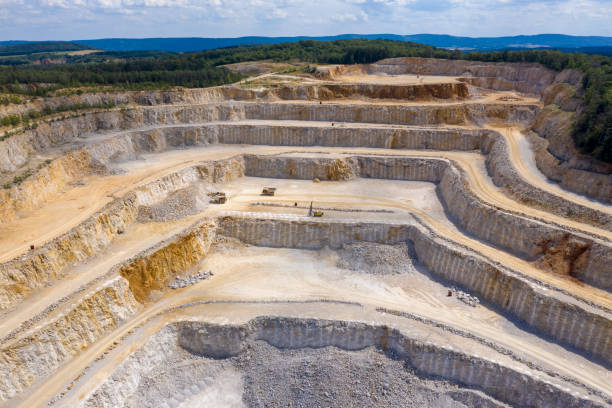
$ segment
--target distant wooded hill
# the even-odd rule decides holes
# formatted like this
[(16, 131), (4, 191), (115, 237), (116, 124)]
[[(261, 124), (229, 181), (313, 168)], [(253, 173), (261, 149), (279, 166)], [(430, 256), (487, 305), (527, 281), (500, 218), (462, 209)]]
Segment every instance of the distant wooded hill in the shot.
[(50, 41), (46, 42), (26, 42), (22, 43), (16, 42), (8, 42), (4, 43), (0, 42), (0, 56), (27, 55), (37, 53), (60, 52), (79, 51), (93, 49), (93, 47), (83, 44), (59, 41)]
[[(591, 52), (590, 47), (601, 47), (597, 53), (610, 52), (608, 47), (612, 47), (612, 37), (594, 36), (575, 36), (555, 34), (526, 35), (506, 37), (461, 37), (448, 35), (428, 34), (405, 35), (387, 34), (341, 34), (343, 35), (311, 37), (306, 36), (284, 37), (267, 37), (255, 36), (232, 38), (148, 38), (140, 39), (118, 38), (86, 40), (77, 40), (72, 42), (105, 50), (117, 51), (158, 50), (174, 52), (188, 52), (220, 48), (231, 46), (253, 44), (268, 44), (292, 42), (303, 40), (331, 41), (342, 39), (386, 39), (398, 41), (407, 41), (430, 45), (442, 48), (458, 48), (462, 50), (495, 50), (511, 48), (522, 49), (545, 48), (554, 48), (563, 49), (568, 51), (580, 48), (582, 52)], [(0, 41), (0, 45), (17, 45), (27, 43), (19, 41)]]

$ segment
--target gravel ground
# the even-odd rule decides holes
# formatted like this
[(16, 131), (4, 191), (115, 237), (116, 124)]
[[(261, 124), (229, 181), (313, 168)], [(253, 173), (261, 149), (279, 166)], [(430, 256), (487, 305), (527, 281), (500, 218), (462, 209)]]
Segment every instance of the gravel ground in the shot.
[(196, 274), (182, 277), (178, 277), (172, 282), (167, 286), (173, 289), (177, 289), (182, 288), (193, 285), (203, 280), (207, 280), (213, 275), (213, 271), (205, 271), (201, 270)]
[(296, 349), (279, 349), (264, 342), (250, 342), (242, 353), (229, 359), (212, 359), (193, 355), (183, 350), (169, 351), (169, 359), (142, 378), (137, 392), (128, 399), (127, 407), (174, 407), (183, 408), (201, 406), (260, 407), (401, 407), (405, 408), (422, 407), (448, 408), (483, 407), (506, 407), (477, 391), (464, 388), (447, 381), (420, 377), (402, 361), (391, 358), (373, 347), (358, 351), (345, 351), (333, 347)]
[(165, 222), (180, 219), (203, 211), (209, 205), (209, 198), (205, 189), (201, 184), (195, 184), (185, 188), (175, 191), (162, 201), (150, 206), (140, 206), (137, 218), (138, 222)]
[(471, 406), (492, 407), (501, 406), (493, 403), (490, 399), (476, 392), (461, 389), (457, 385), (444, 381), (420, 378), (401, 361), (391, 359), (374, 348), (350, 352), (331, 347), (320, 349), (281, 350), (270, 346), (266, 343), (257, 342), (252, 344), (247, 352), (236, 358), (235, 363), (243, 374), (244, 382), (243, 402), (249, 407), (412, 407), (461, 408)]
[(345, 245), (342, 249), (337, 251), (339, 258), (337, 265), (340, 268), (379, 275), (409, 273), (414, 273), (414, 267), (409, 248), (407, 244), (389, 245), (383, 245), (374, 243), (360, 242), (349, 245)]

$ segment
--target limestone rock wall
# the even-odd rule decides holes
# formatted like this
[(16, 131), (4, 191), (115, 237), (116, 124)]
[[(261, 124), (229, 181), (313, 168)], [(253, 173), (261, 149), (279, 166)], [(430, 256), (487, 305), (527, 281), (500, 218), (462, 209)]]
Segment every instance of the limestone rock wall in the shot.
[(466, 125), (473, 121), (481, 122), (497, 119), (512, 123), (521, 123), (528, 122), (536, 115), (538, 108), (534, 105), (526, 105), (516, 106), (509, 104), (457, 104), (417, 106), (413, 105), (383, 105), (289, 103), (261, 104), (247, 103), (243, 104), (246, 119), (303, 120), (325, 121), (332, 122), (359, 122), (404, 125)]
[(550, 179), (558, 182), (567, 189), (608, 203), (612, 202), (612, 164), (604, 163), (581, 154), (575, 146), (572, 138), (573, 128), (576, 117), (574, 111), (568, 111), (556, 105), (552, 105), (545, 107), (534, 122), (533, 129), (536, 133), (530, 138), (535, 146), (535, 157), (538, 168)]
[(0, 310), (8, 308), (30, 294), (32, 290), (43, 285), (47, 282), (61, 278), (70, 265), (84, 260), (108, 246), (117, 235), (124, 232), (128, 226), (135, 221), (137, 213), (137, 199), (133, 193), (128, 195), (107, 205), (97, 213), (70, 231), (54, 239), (45, 245), (27, 253), (6, 263), (0, 264)]
[[(215, 233), (215, 224), (204, 221), (193, 225), (182, 232), (115, 266), (102, 278), (75, 293), (74, 298), (63, 299), (43, 314), (51, 313), (50, 317), (43, 320), (45, 325), (31, 324), (27, 327), (16, 332), (3, 342), (3, 347), (0, 351), (0, 369), (6, 374), (0, 382), (0, 400), (7, 399), (21, 392), (24, 388), (58, 368), (61, 364), (102, 337), (107, 332), (132, 315), (140, 308), (140, 302), (147, 302), (150, 292), (164, 290), (169, 282), (179, 274), (187, 271), (201, 261), (207, 254)], [(56, 315), (55, 309), (62, 311)]]
[(199, 355), (217, 358), (227, 358), (238, 354), (252, 341), (264, 341), (277, 348), (310, 348), (335, 347), (349, 351), (355, 351), (373, 347), (404, 360), (421, 375), (440, 377), (469, 387), (473, 387), (511, 405), (535, 407), (543, 407), (563, 405), (569, 407), (588, 407), (601, 406), (596, 402), (565, 390), (549, 378), (537, 377), (524, 371), (520, 366), (471, 355), (393, 328), (351, 321), (308, 319), (288, 317), (259, 317), (241, 325), (217, 325), (199, 322), (177, 322), (164, 327), (142, 347), (127, 358), (118, 368), (112, 376), (91, 393), (83, 403), (83, 407), (97, 406), (101, 407), (120, 406), (131, 393), (135, 392), (142, 377), (164, 361), (177, 345)]
[(350, 158), (339, 158), (335, 159), (327, 158), (318, 158), (314, 159), (299, 157), (267, 157), (252, 155), (244, 155), (245, 167), (245, 175), (255, 177), (278, 178), (290, 178), (312, 180), (315, 178), (322, 180), (328, 180), (337, 181), (354, 179), (358, 174), (357, 160)]
[(485, 130), (450, 128), (404, 128), (362, 127), (345, 125), (332, 127), (308, 126), (293, 126), (289, 124), (282, 126), (235, 124), (228, 124), (213, 124), (192, 129), (176, 128), (162, 131), (171, 133), (176, 132), (179, 139), (190, 140), (209, 140), (217, 143), (232, 144), (243, 144), (289, 146), (367, 147), (376, 148), (405, 149), (466, 150), (480, 149), (481, 140), (489, 132)]
[[(502, 135), (495, 135), (491, 137), (485, 137), (481, 149), (486, 156), (487, 169), (495, 184), (503, 188), (517, 199), (536, 208), (540, 208), (564, 217), (572, 218), (606, 228), (612, 228), (612, 217), (606, 213), (574, 202), (533, 186), (521, 177), (512, 164), (509, 154), (509, 147)], [(589, 180), (593, 179), (589, 176)]]
[(92, 392), (83, 399), (79, 407), (96, 408), (107, 408), (124, 406), (127, 399), (138, 387), (141, 380), (160, 364), (164, 362), (176, 347), (178, 334), (178, 330), (173, 325), (164, 327), (150, 337), (143, 346), (125, 358), (109, 378), (104, 381)]
[(46, 283), (63, 277), (72, 265), (85, 261), (105, 248), (120, 234), (124, 233), (137, 219), (140, 205), (152, 205), (165, 199), (170, 194), (198, 182), (211, 183), (227, 182), (244, 175), (244, 166), (241, 156), (229, 159), (208, 162), (172, 173), (139, 187), (124, 196), (113, 201), (78, 226), (33, 251), (0, 265), (0, 310), (10, 307), (29, 295), (33, 289), (40, 287)]
[(470, 190), (466, 180), (456, 168), (448, 166), (438, 186), (439, 191), (447, 211), (456, 224), (477, 237), (511, 252), (527, 260), (535, 260), (539, 268), (555, 273), (572, 276), (586, 282), (608, 289), (612, 288), (612, 269), (610, 265), (612, 249), (609, 245), (571, 231), (563, 230), (535, 220), (501, 210), (480, 201)]
[(459, 99), (469, 98), (469, 90), (465, 83), (455, 83), (399, 85), (379, 84), (345, 84), (331, 83), (319, 85), (308, 85), (284, 86), (267, 90), (267, 96), (274, 97), (285, 100), (330, 100), (346, 98), (396, 99), (407, 100)]
[(461, 285), (507, 314), (518, 319), (537, 331), (553, 338), (560, 343), (572, 346), (612, 365), (612, 321), (606, 312), (602, 314), (591, 307), (576, 301), (563, 300), (559, 295), (534, 284), (526, 279), (494, 262), (455, 246), (419, 224), (401, 225), (382, 223), (331, 222), (304, 220), (293, 221), (264, 218), (244, 218), (224, 217), (219, 220), (219, 234), (233, 237), (251, 245), (308, 249), (318, 249), (328, 246), (333, 249), (359, 241), (393, 244), (410, 241), (413, 245), (418, 260), (434, 274), (455, 284)]
[[(509, 157), (509, 149), (505, 138), (496, 131), (488, 130), (449, 129), (379, 128), (322, 127), (252, 125), (230, 123), (226, 124), (195, 125), (191, 127), (161, 128), (149, 131), (138, 132), (134, 137), (140, 140), (146, 151), (148, 145), (179, 147), (215, 143), (298, 146), (363, 147), (401, 149), (465, 150), (480, 149), (486, 156), (488, 169), (495, 184), (503, 188), (518, 200), (564, 217), (568, 217), (607, 228), (612, 226), (612, 217), (600, 211), (565, 199), (531, 185), (518, 174)], [(600, 188), (603, 193), (608, 188), (607, 184), (593, 184), (592, 173), (585, 173), (582, 179), (584, 185), (592, 189)]]
[(568, 275), (606, 289), (612, 288), (612, 248), (607, 244), (567, 229), (563, 229), (520, 215), (504, 211), (483, 202), (472, 192), (464, 175), (449, 160), (428, 158), (349, 157), (340, 159), (316, 159), (304, 157), (245, 155), (245, 175), (257, 177), (311, 179), (316, 177), (322, 180), (346, 180), (356, 177), (433, 182), (437, 184), (440, 197), (448, 215), (459, 227), (481, 239), (530, 261), (536, 261), (539, 267), (550, 272)]
[(0, 352), (0, 370), (3, 374), (0, 378), (0, 402), (9, 399), (23, 391), (28, 386), (48, 375), (85, 348), (92, 344), (109, 331), (115, 328), (138, 310), (138, 305), (129, 289), (127, 281), (120, 277), (115, 277), (89, 293), (76, 304), (66, 305), (66, 309), (52, 318), (45, 320), (44, 325), (33, 329), (17, 338), (4, 343)]
[(92, 161), (90, 153), (84, 150), (75, 150), (64, 155), (44, 166), (20, 184), (9, 189), (0, 189), (0, 221), (13, 218), (18, 211), (29, 211), (38, 208), (40, 204), (50, 199), (72, 182), (94, 172), (99, 172), (102, 168)]
[[(582, 74), (575, 70), (567, 70), (557, 73), (538, 64), (522, 63), (488, 63), (472, 61), (460, 61), (420, 58), (392, 58), (358, 68), (356, 74), (366, 73), (441, 75), (462, 76), (461, 80), (472, 85), (485, 88), (506, 91), (517, 91), (542, 97), (545, 108), (537, 115), (532, 127), (543, 139), (544, 148), (538, 149), (536, 161), (540, 170), (550, 178), (570, 190), (606, 202), (612, 202), (612, 165), (604, 163), (580, 154), (573, 143), (572, 134), (576, 111), (580, 113), (583, 108), (581, 100), (574, 96), (583, 93), (581, 86)], [(357, 68), (340, 66), (323, 75), (332, 78), (342, 75), (349, 74)]]
[(462, 80), (469, 84), (489, 89), (510, 90), (541, 96), (545, 107), (535, 118), (532, 129), (545, 139), (543, 149), (539, 149), (536, 159), (538, 166), (543, 173), (569, 190), (607, 202), (612, 202), (612, 165), (604, 163), (580, 154), (574, 144), (572, 137), (573, 127), (576, 117), (575, 112), (580, 113), (583, 108), (581, 100), (574, 95), (584, 92), (581, 88), (582, 74), (574, 70), (567, 70), (557, 73), (538, 64), (490, 63), (414, 58), (399, 58), (380, 61), (367, 67), (368, 72), (431, 74), (463, 76)]
[[(454, 351), (434, 342), (427, 343), (420, 339), (416, 339), (395, 329), (356, 322), (338, 322), (308, 319), (281, 318), (260, 318), (250, 323), (246, 336), (255, 330), (254, 339), (265, 341), (276, 347), (283, 348), (325, 347), (332, 346), (347, 350), (358, 350), (372, 346), (393, 354), (404, 360), (422, 374), (437, 376), (469, 386), (481, 389), (486, 393), (500, 400), (513, 404), (529, 406), (546, 406), (562, 403), (568, 406), (591, 405), (591, 402), (578, 399), (568, 394), (561, 396), (557, 387), (545, 386), (533, 377), (524, 375), (518, 370), (483, 358), (467, 355), (460, 351)], [(182, 345), (188, 342), (183, 339), (191, 331), (184, 329), (179, 341)], [(240, 336), (229, 336), (235, 342), (240, 341)]]
[(164, 290), (167, 286), (177, 275), (188, 270), (198, 264), (207, 255), (214, 236), (215, 227), (212, 223), (201, 222), (178, 235), (160, 243), (135, 257), (123, 263), (117, 272), (129, 282), (130, 289), (137, 301), (142, 302), (148, 301), (151, 292)]
[(440, 237), (434, 238), (423, 228), (414, 228), (412, 240), (419, 261), (435, 274), (449, 281), (467, 288), (476, 295), (498, 308), (505, 313), (515, 317), (535, 330), (548, 336), (563, 344), (570, 345), (610, 364), (612, 360), (610, 354), (612, 347), (610, 340), (612, 333), (612, 321), (607, 313), (601, 314), (577, 303), (564, 301), (511, 272), (499, 265), (448, 245)]
[(317, 120), (321, 121), (362, 122), (407, 125), (464, 125), (471, 121), (483, 121), (490, 117), (515, 122), (529, 121), (535, 114), (537, 110), (536, 106), (518, 107), (507, 104), (494, 105), (462, 104), (418, 106), (392, 105), (375, 105), (371, 106), (344, 104), (331, 104), (253, 103), (231, 102), (227, 103), (184, 106), (162, 106), (128, 109), (116, 109), (111, 111), (85, 114), (55, 122), (44, 122), (36, 129), (12, 136), (0, 142), (0, 172), (14, 171), (25, 163), (32, 154), (63, 144), (81, 140), (94, 132), (124, 130), (155, 125), (183, 124), (246, 119), (281, 120)]
[(234, 85), (205, 88), (200, 88), (165, 91), (105, 92), (34, 99), (24, 104), (12, 104), (5, 106), (0, 106), (0, 117), (8, 115), (21, 115), (31, 111), (41, 112), (46, 108), (55, 109), (61, 106), (72, 106), (82, 104), (93, 106), (108, 104), (133, 106), (138, 105), (145, 106), (179, 104), (196, 104), (258, 99), (269, 100), (326, 100), (342, 98), (400, 99), (417, 100), (448, 99), (461, 99), (469, 97), (469, 90), (465, 83), (456, 83), (397, 85), (369, 84), (339, 84), (335, 83), (299, 85), (295, 86), (283, 86), (261, 89), (245, 89)]
[[(529, 63), (494, 63), (460, 60), (449, 60), (429, 58), (410, 57), (385, 59), (372, 64), (357, 67), (358, 72), (353, 72), (358, 74), (365, 73), (375, 74), (380, 73), (395, 75), (410, 74), (459, 76), (474, 80), (481, 81), (478, 86), (485, 85), (490, 89), (506, 90), (511, 89), (526, 93), (538, 94), (555, 79), (555, 73), (539, 64)], [(348, 74), (349, 76), (354, 68), (350, 66), (338, 66), (327, 74), (331, 78)]]
[(283, 222), (275, 219), (259, 218), (247, 218), (221, 217), (218, 222), (219, 227), (218, 234), (236, 238), (246, 243), (261, 246), (283, 248), (314, 249), (321, 249), (327, 246), (333, 249), (340, 249), (343, 245), (362, 241), (386, 244), (395, 244), (405, 242), (409, 239), (409, 232), (406, 226), (378, 223), (349, 223), (327, 222), (313, 222), (307, 219), (290, 222)]

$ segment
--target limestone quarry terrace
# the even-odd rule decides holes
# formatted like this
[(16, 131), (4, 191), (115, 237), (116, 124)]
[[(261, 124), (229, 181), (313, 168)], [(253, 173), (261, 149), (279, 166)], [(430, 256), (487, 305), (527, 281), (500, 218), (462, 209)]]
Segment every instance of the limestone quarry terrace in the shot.
[[(484, 406), (491, 407), (610, 406), (612, 402), (612, 206), (610, 166), (580, 155), (571, 143), (570, 126), (578, 101), (569, 90), (581, 87), (580, 73), (568, 70), (556, 73), (536, 64), (508, 64), (404, 58), (351, 66), (321, 66), (313, 73), (277, 73), (264, 71), (232, 86), (187, 90), (85, 94), (44, 99), (0, 108), (9, 112), (78, 103), (117, 106), (42, 120), (35, 129), (26, 129), (0, 141), (0, 176), (5, 187), (0, 192), (0, 345), (0, 406), (115, 407), (228, 405), (233, 406)], [(256, 62), (227, 67), (238, 71), (259, 69)]]

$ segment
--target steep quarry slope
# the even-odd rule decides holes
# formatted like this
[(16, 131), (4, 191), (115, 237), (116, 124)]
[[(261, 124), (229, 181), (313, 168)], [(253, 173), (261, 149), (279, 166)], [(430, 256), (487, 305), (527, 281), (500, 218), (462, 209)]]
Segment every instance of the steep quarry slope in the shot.
[[(0, 142), (0, 333), (0, 406), (13, 407), (377, 406), (612, 407), (612, 196), (609, 168), (581, 157), (566, 143), (568, 112), (580, 109), (573, 98), (579, 79), (573, 71), (556, 74), (539, 66), (394, 58), (365, 66), (320, 67), (315, 76), (266, 74), (234, 86), (178, 91), (92, 94), (35, 101), (26, 106), (2, 108), (6, 113), (77, 103), (118, 105), (42, 121), (37, 128), (15, 133)], [(225, 192), (226, 203), (214, 203), (215, 192)], [(262, 195), (263, 187), (277, 187), (276, 195)], [(309, 216), (310, 209), (322, 212), (322, 217)]]
[(322, 71), (321, 77), (338, 78), (375, 73), (383, 73), (393, 75), (409, 74), (458, 76), (460, 81), (480, 87), (498, 90), (512, 90), (540, 96), (543, 106), (533, 122), (529, 124), (533, 133), (529, 135), (535, 147), (535, 160), (539, 169), (550, 179), (560, 183), (566, 189), (610, 203), (612, 199), (612, 165), (594, 160), (580, 154), (575, 147), (571, 137), (572, 125), (576, 118), (576, 113), (582, 110), (581, 101), (575, 96), (581, 94), (581, 73), (571, 70), (556, 73), (537, 64), (519, 64), (489, 63), (418, 58), (399, 58), (383, 60), (371, 65), (355, 67), (333, 67)]

